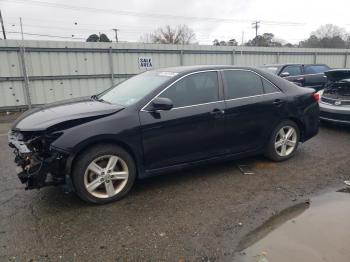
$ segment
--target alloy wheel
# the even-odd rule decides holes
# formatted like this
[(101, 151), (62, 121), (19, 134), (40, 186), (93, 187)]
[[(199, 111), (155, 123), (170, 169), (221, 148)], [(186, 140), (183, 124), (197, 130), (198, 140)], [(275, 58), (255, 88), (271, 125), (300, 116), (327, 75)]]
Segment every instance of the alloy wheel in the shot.
[(290, 126), (283, 126), (278, 132), (275, 139), (275, 148), (276, 152), (279, 156), (284, 157), (288, 156), (293, 153), (296, 147), (298, 137), (297, 132), (294, 127)]
[(128, 167), (126, 163), (121, 157), (114, 155), (107, 155), (96, 158), (92, 161), (88, 166), (85, 172), (84, 177), (84, 184), (87, 191), (92, 195), (98, 198), (109, 198), (113, 197), (123, 190), (123, 189), (127, 183), (129, 176), (129, 172)]

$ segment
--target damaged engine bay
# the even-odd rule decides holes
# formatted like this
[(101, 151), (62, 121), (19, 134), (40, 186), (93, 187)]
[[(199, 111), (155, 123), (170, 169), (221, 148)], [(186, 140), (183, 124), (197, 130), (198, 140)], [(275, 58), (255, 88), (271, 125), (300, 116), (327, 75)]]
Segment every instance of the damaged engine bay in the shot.
[(18, 175), (21, 182), (26, 185), (26, 189), (35, 189), (50, 185), (57, 185), (65, 183), (65, 177), (63, 173), (57, 172), (59, 171), (65, 170), (65, 166), (66, 156), (61, 153), (54, 150), (50, 146), (52, 142), (60, 136), (63, 132), (55, 132), (51, 133), (41, 132), (31, 132), (9, 131), (8, 138), (10, 147), (14, 148), (15, 162), (20, 169)]
[(330, 81), (326, 86), (324, 91), (323, 94), (325, 97), (333, 99), (350, 99), (350, 79), (344, 79), (334, 82)]

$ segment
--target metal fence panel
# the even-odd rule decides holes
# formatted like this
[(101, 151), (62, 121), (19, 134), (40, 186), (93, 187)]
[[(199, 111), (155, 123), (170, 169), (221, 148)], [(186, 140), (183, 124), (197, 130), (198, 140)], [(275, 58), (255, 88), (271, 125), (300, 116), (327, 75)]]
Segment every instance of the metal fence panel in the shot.
[[(188, 65), (212, 64), (254, 66), (278, 63), (324, 63), (335, 68), (341, 68), (349, 65), (349, 59), (348, 50), (342, 49), (319, 49), (262, 47), (228, 46), (178, 45), (169, 45), (134, 43), (95, 43), (48, 41), (29, 41), (1, 40), (0, 45), (0, 109), (14, 108), (26, 106), (28, 100), (26, 90), (29, 90), (30, 101), (34, 104), (42, 104), (75, 97), (95, 94), (107, 88), (114, 82), (115, 84), (147, 69), (139, 68), (139, 57), (152, 58), (153, 68), (158, 68)], [(25, 47), (24, 60), (29, 82), (25, 86), (25, 81), (22, 57), (20, 51), (23, 46)]]

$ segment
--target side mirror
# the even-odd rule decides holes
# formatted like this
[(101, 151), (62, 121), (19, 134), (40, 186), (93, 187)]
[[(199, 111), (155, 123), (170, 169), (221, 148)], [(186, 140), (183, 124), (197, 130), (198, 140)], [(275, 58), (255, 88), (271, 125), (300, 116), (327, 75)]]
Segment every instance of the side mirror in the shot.
[(168, 98), (156, 97), (152, 102), (150, 106), (150, 110), (153, 111), (159, 111), (169, 110), (173, 108), (173, 102), (169, 99)]
[(290, 73), (288, 72), (284, 72), (280, 74), (280, 77), (284, 78), (285, 77), (289, 77), (290, 75)]

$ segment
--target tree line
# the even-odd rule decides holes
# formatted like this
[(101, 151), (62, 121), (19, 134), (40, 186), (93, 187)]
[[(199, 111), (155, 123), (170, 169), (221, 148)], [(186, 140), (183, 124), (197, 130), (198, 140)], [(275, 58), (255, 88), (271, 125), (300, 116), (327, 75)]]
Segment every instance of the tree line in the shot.
[[(316, 31), (312, 32), (308, 38), (296, 44), (292, 44), (280, 39), (276, 38), (274, 34), (270, 33), (264, 33), (253, 38), (242, 44), (245, 46), (272, 47), (283, 47), (328, 48), (350, 48), (350, 34), (345, 29), (333, 24), (327, 24), (319, 27)], [(174, 28), (168, 25), (163, 28), (159, 28), (153, 32), (143, 35), (140, 39), (141, 42), (149, 43), (168, 44), (198, 44), (194, 31), (186, 25), (180, 25)], [(111, 42), (111, 41), (106, 34), (93, 34), (88, 37), (87, 42)], [(214, 39), (212, 43), (215, 46), (237, 46), (238, 44), (236, 39), (233, 38), (227, 41), (223, 40)]]

